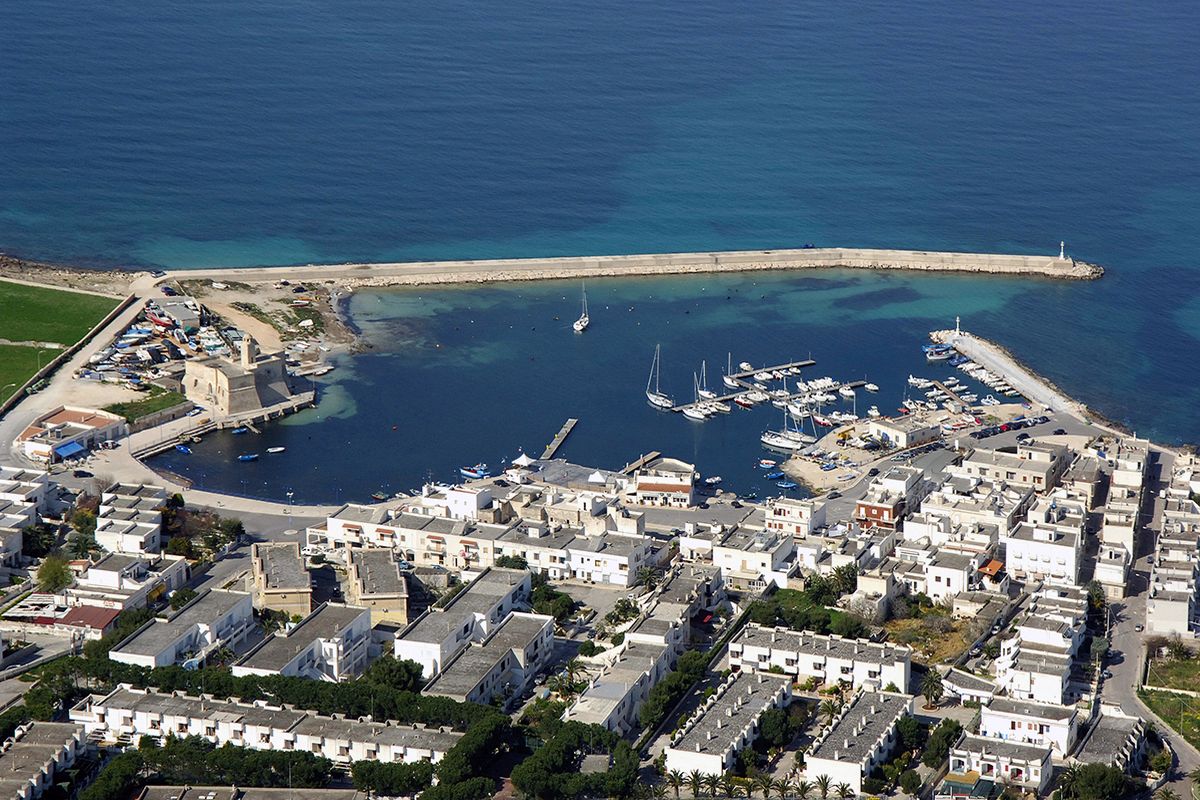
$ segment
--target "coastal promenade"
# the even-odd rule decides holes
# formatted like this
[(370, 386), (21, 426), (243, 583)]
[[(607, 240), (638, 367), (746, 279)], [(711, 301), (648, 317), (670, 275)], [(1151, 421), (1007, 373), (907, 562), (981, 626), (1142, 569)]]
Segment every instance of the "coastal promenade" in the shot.
[(727, 272), (844, 268), (853, 269), (947, 272), (1039, 277), (1068, 280), (1089, 280), (1102, 276), (1102, 268), (1065, 256), (938, 252), (905, 250), (838, 248), (803, 248), (797, 249), (598, 256), (445, 261), (176, 270), (164, 279), (210, 279), (251, 283), (291, 280), (330, 280), (348, 286), (418, 285)]

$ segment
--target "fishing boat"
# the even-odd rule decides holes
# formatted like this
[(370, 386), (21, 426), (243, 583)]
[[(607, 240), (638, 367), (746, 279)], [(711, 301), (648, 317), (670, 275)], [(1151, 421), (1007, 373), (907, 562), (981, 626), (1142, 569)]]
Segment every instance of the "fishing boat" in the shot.
[(660, 379), (660, 373), (661, 345), (656, 345), (655, 352), (646, 389), (647, 400), (654, 406), (668, 410), (674, 406), (673, 400), (661, 392), (659, 383)]
[(776, 483), (776, 487), (783, 489), (792, 489), (797, 488), (798, 484), (795, 482), (788, 480), (784, 480)]
[(758, 463), (759, 468), (768, 469), (776, 467), (778, 462), (774, 460), (765, 458), (760, 460)]
[(775, 480), (783, 478), (785, 475), (785, 473), (781, 471), (774, 471), (766, 474), (765, 477), (769, 480)]
[(582, 291), (582, 311), (581, 315), (573, 324), (573, 330), (577, 333), (582, 333), (588, 328), (590, 321), (587, 304), (586, 289), (585, 284)]
[(245, 434), (249, 432), (249, 427), (240, 426), (232, 429), (231, 432), (234, 435), (241, 435)]
[(238, 456), (237, 459), (240, 462), (250, 462), (257, 461), (260, 455), (256, 453), (246, 453)]
[(460, 467), (459, 472), (462, 477), (473, 479), (479, 479), (489, 477), (488, 466), (486, 463), (478, 463), (471, 467)]
[(371, 494), (371, 498), (375, 500), (380, 502), (384, 501), (388, 499), (388, 494), (382, 491), (378, 491)]
[(265, 451), (269, 454), (274, 454), (283, 453), (287, 448), (283, 446), (276, 446), (274, 447), (270, 447)]
[(866, 383), (863, 388), (868, 392), (874, 393), (879, 391), (878, 385), (871, 383)]
[(953, 348), (947, 344), (926, 350), (925, 355), (927, 361), (932, 362), (948, 361), (953, 356), (954, 352)]
[(752, 501), (757, 500), (759, 496), (757, 492), (751, 491), (741, 495), (741, 500), (746, 501)]
[(175, 447), (176, 450), (181, 453), (190, 455), (193, 451), (189, 446), (182, 444), (176, 444)]

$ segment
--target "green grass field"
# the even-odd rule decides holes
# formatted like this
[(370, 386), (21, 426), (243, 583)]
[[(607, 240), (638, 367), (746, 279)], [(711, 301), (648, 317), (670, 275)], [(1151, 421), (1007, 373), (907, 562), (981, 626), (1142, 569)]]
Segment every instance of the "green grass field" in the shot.
[(0, 338), (15, 342), (53, 342), (69, 346), (74, 344), (119, 303), (117, 299), (0, 281)]
[[(0, 401), (6, 400), (10, 396), (33, 375), (39, 370), (39, 349), (31, 347), (14, 345), (0, 345)], [(41, 350), (41, 358), (40, 362), (43, 366), (57, 356), (60, 351), (54, 350)]]
[(1139, 690), (1138, 697), (1165, 722), (1194, 746), (1200, 747), (1200, 698), (1160, 691)]
[(185, 396), (176, 392), (168, 391), (156, 386), (151, 386), (141, 399), (113, 404), (106, 406), (104, 410), (124, 417), (128, 422), (132, 422), (140, 418), (184, 402)]

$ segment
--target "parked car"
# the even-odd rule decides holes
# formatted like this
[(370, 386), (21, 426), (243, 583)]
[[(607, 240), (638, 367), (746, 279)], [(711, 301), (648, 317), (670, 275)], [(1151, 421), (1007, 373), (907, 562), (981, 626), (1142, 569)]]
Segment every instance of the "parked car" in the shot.
[(86, 470), (80, 469), (76, 469), (72, 471), (72, 476), (76, 478), (89, 478), (94, 477), (93, 473)]
[(1144, 631), (1144, 625), (1143, 625), (1139, 623), (1134, 626), (1134, 630), (1139, 633)]
[(170, 286), (164, 286), (160, 288), (164, 295), (170, 297), (178, 295), (178, 292)]
[(1065, 429), (1061, 428), (1057, 428), (1053, 431), (1053, 435), (1066, 435), (1066, 433)]
[(157, 278), (161, 278), (166, 276), (166, 272), (161, 270), (155, 270), (151, 272), (152, 277)]
[(1113, 673), (1109, 670), (1104, 670), (1102, 673), (1102, 677), (1107, 680), (1113, 678)]

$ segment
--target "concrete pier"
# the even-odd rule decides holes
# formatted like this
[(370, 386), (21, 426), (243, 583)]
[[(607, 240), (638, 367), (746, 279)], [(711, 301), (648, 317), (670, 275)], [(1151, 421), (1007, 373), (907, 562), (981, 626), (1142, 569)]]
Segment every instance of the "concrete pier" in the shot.
[(331, 280), (351, 286), (418, 285), (644, 275), (840, 268), (974, 273), (1076, 280), (1096, 279), (1104, 273), (1101, 268), (1066, 256), (939, 252), (908, 250), (840, 248), (804, 248), (792, 249), (682, 253), (390, 263), (355, 263), (327, 265), (175, 270), (160, 280), (207, 279), (253, 283), (281, 280)]
[(552, 440), (545, 448), (541, 456), (541, 460), (547, 460), (552, 459), (557, 451), (564, 443), (575, 427), (578, 423), (578, 419), (574, 418), (569, 418)]

